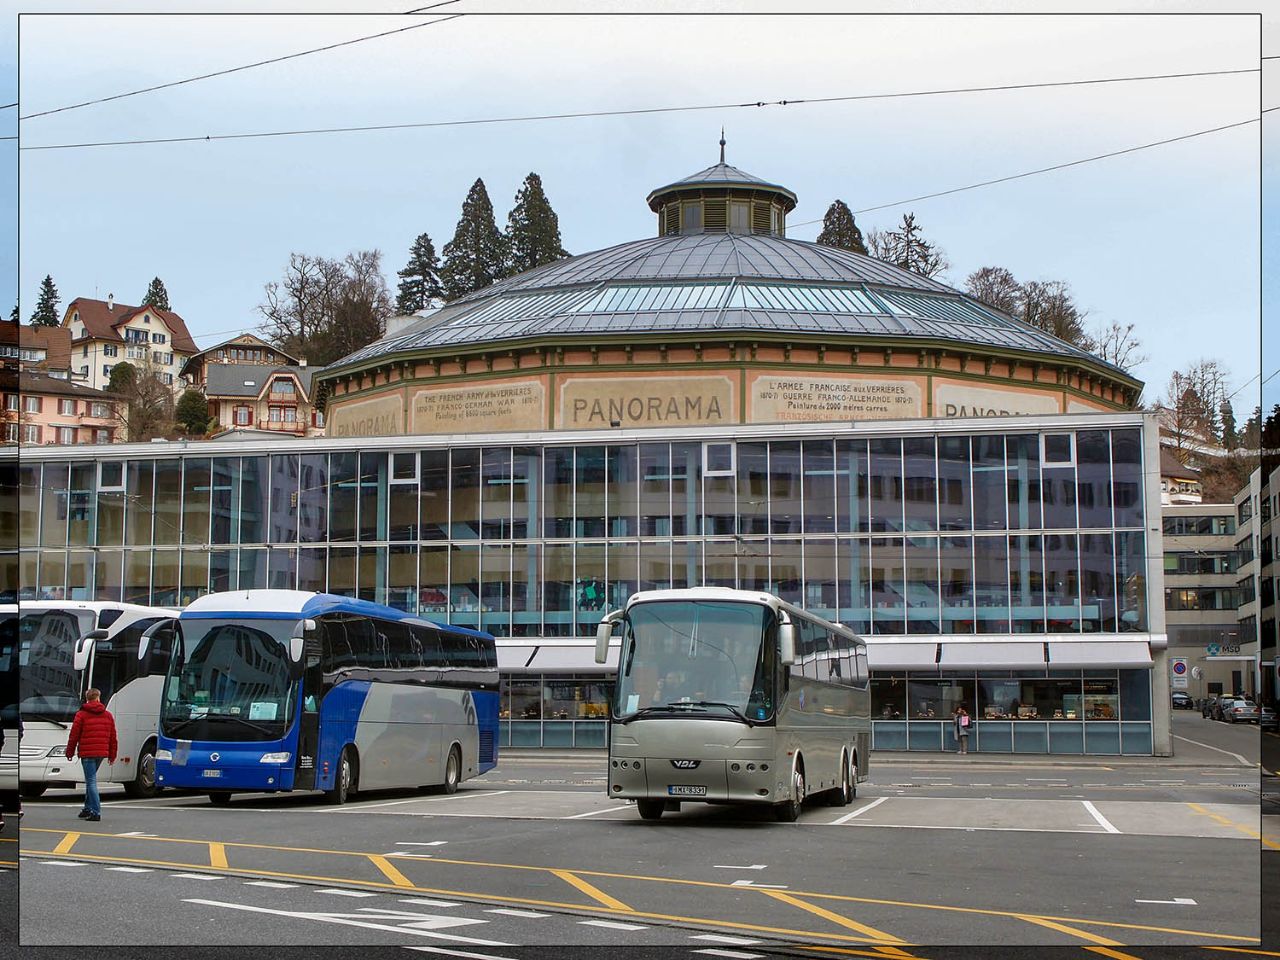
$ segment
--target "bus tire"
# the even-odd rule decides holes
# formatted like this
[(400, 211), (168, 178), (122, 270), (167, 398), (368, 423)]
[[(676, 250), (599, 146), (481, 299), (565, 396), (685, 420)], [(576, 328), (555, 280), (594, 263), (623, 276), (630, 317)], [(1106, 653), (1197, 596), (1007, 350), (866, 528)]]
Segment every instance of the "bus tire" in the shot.
[(637, 809), (641, 818), (645, 820), (655, 821), (660, 819), (666, 807), (666, 801), (662, 799), (638, 799), (636, 802)]
[(155, 763), (155, 744), (149, 741), (140, 752), (137, 764), (137, 773), (134, 780), (127, 782), (122, 785), (127, 796), (134, 798), (150, 798), (156, 796), (162, 788), (158, 787), (156, 780)]
[(794, 822), (798, 819), (802, 806), (805, 793), (805, 778), (802, 766), (797, 762), (793, 769), (792, 786), (792, 796), (787, 800), (774, 805), (775, 819), (780, 822)]
[(445, 765), (444, 780), (440, 789), (443, 794), (453, 794), (457, 792), (461, 778), (462, 764), (461, 751), (457, 744), (452, 744)]
[(208, 793), (209, 799), (212, 805), (220, 807), (229, 805), (231, 798), (231, 793), (228, 791), (217, 791)]
[(22, 797), (26, 799), (37, 799), (45, 793), (47, 789), (47, 783), (20, 783), (19, 792)]
[(350, 747), (343, 747), (335, 774), (334, 788), (325, 791), (326, 800), (330, 803), (336, 805), (345, 804), (356, 791), (357, 768)]
[(852, 798), (852, 780), (848, 755), (843, 753), (841, 761), (840, 784), (827, 794), (827, 802), (829, 806), (842, 807), (847, 806)]

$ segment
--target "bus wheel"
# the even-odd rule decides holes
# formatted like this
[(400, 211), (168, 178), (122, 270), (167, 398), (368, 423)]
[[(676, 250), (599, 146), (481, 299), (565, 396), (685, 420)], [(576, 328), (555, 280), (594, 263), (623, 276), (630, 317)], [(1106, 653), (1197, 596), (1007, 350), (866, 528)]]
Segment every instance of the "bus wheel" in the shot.
[(461, 777), (461, 757), (459, 748), (455, 745), (450, 748), (445, 769), (445, 778), (440, 791), (445, 794), (456, 794)]
[(660, 820), (666, 806), (666, 802), (661, 799), (638, 799), (636, 803), (640, 817), (645, 820)]
[(335, 777), (335, 783), (333, 789), (325, 791), (326, 798), (331, 804), (340, 805), (346, 803), (350, 796), (355, 790), (355, 769), (350, 748), (344, 748), (341, 755)]
[(47, 784), (39, 783), (21, 783), (19, 790), (21, 796), (26, 799), (36, 799), (42, 796), (47, 790)]
[(209, 798), (212, 805), (217, 806), (227, 806), (231, 800), (231, 793), (227, 791), (219, 791), (209, 793)]
[(154, 746), (149, 744), (143, 748), (138, 760), (137, 771), (135, 780), (122, 784), (126, 795), (132, 798), (150, 798), (156, 796), (160, 791), (156, 782)]
[(841, 760), (841, 783), (827, 794), (828, 805), (839, 807), (847, 806), (852, 798), (852, 787), (849, 763), (847, 754)]
[(792, 797), (786, 801), (775, 805), (774, 810), (776, 819), (780, 822), (796, 822), (800, 813), (805, 793), (805, 777), (802, 769), (797, 765), (793, 774)]

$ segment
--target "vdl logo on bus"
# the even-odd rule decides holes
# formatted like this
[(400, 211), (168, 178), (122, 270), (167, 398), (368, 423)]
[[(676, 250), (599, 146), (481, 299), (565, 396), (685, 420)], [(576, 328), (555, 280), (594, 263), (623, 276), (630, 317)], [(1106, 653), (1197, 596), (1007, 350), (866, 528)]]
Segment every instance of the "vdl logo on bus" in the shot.
[(678, 769), (696, 769), (700, 764), (700, 760), (680, 759), (672, 759), (671, 762), (672, 766)]

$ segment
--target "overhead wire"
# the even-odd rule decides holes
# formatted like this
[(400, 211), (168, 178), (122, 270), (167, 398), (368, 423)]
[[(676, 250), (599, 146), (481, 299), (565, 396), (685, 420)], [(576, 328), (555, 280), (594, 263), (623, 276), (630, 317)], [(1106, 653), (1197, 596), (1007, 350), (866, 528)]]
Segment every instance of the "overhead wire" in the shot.
[(1005, 92), (1024, 89), (1042, 89), (1258, 73), (1260, 67), (1242, 69), (1026, 83), (820, 97), (613, 109), (466, 119), (257, 131), (238, 133), (143, 138), (20, 146), (20, 150), (30, 151), (254, 139), (498, 124), (752, 108), (940, 96), (987, 92)]

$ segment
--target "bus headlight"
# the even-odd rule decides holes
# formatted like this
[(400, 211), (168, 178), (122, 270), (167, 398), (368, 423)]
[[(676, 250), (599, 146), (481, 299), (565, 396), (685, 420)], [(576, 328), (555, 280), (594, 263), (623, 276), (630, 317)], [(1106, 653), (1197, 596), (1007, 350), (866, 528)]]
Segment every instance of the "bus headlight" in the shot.
[(66, 744), (60, 746), (56, 746), (50, 749), (46, 755), (48, 758), (61, 757), (65, 758), (66, 748)]
[(286, 764), (290, 762), (291, 756), (291, 752), (277, 752), (275, 753), (266, 753), (260, 759), (260, 763), (277, 764)]
[(153, 756), (155, 760), (172, 761), (173, 758), (172, 751), (167, 749), (161, 748), (156, 750)]

